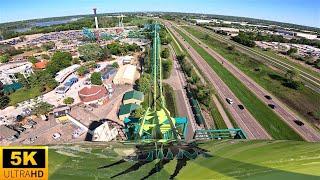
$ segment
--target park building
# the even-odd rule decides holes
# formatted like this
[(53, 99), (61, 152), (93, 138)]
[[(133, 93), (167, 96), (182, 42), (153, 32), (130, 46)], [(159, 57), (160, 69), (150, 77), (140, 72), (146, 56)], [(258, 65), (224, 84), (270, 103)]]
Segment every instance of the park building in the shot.
[(144, 98), (144, 94), (142, 92), (134, 90), (130, 91), (129, 91), (124, 94), (123, 99), (123, 104), (139, 104), (139, 105), (143, 102)]
[(11, 84), (18, 81), (17, 77), (16, 76), (17, 74), (21, 74), (26, 78), (30, 76), (33, 72), (32, 65), (32, 63), (28, 62), (19, 62), (17, 63), (9, 63), (0, 65), (0, 81), (4, 84)]
[(140, 105), (132, 103), (128, 104), (125, 104), (121, 105), (119, 111), (118, 115), (120, 120), (123, 121), (124, 121), (125, 118), (129, 117), (131, 113), (135, 111), (136, 109), (140, 108)]
[(108, 122), (106, 121), (95, 129), (94, 128), (93, 134), (92, 141), (102, 141), (107, 142), (116, 139), (116, 138), (118, 134), (118, 129), (115, 127), (110, 126)]
[(127, 64), (128, 65), (121, 66), (117, 72), (113, 80), (113, 83), (117, 85), (130, 84), (134, 84), (137, 79), (139, 78), (139, 74), (137, 70), (135, 65)]
[(91, 87), (85, 87), (78, 92), (79, 97), (84, 104), (93, 104), (97, 103), (98, 104), (102, 104), (107, 101), (108, 96), (108, 92), (106, 88), (103, 86), (92, 85)]

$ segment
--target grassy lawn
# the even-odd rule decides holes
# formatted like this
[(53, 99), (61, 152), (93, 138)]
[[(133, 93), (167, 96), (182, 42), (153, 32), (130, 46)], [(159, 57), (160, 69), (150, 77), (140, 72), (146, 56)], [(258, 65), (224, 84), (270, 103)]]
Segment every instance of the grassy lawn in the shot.
[(41, 95), (41, 92), (39, 87), (32, 87), (34, 88), (26, 89), (20, 89), (13, 93), (9, 95), (10, 101), (10, 105), (16, 105), (16, 104), (26, 100), (32, 99), (36, 97)]
[(202, 48), (196, 43), (183, 33), (177, 29), (176, 29), (193, 48), (204, 58), (211, 67), (231, 90), (240, 100), (255, 118), (266, 130), (274, 139), (282, 139), (299, 140), (303, 139), (295, 132), (284, 122), (265, 104), (261, 101), (239, 80), (235, 77), (216, 60), (211, 56)]
[[(199, 147), (205, 149), (213, 157), (198, 157), (194, 160), (189, 160), (176, 175), (174, 179), (275, 179), (302, 179), (306, 180), (313, 179), (318, 179), (320, 175), (319, 167), (320, 159), (320, 144), (297, 141), (244, 141), (225, 140), (221, 141), (210, 141), (199, 144)], [(109, 143), (102, 145), (91, 144), (89, 145), (80, 145), (68, 146), (64, 145), (54, 146), (49, 146), (49, 180), (96, 180), (109, 179), (133, 166), (136, 162), (129, 161), (109, 167), (98, 169), (100, 167), (109, 165), (118, 161), (129, 151), (135, 150), (132, 145), (125, 145), (114, 143)], [(159, 160), (154, 160), (128, 172), (126, 172), (113, 179), (140, 179), (148, 175), (155, 165)], [(149, 179), (168, 179), (174, 172), (178, 161), (175, 159), (164, 165), (162, 169), (158, 168), (158, 172), (150, 176)]]
[[(187, 31), (197, 37), (218, 53), (227, 59), (236, 66), (243, 72), (264, 88), (279, 98), (283, 102), (303, 116), (307, 119), (312, 121), (315, 119), (308, 114), (310, 112), (320, 112), (320, 108), (319, 104), (320, 100), (320, 94), (314, 92), (308, 88), (304, 88), (301, 90), (296, 90), (288, 88), (282, 85), (280, 81), (276, 79), (272, 79), (269, 74), (273, 74), (279, 76), (283, 76), (283, 74), (277, 72), (269, 67), (258, 61), (244, 54), (234, 50), (228, 50), (227, 47), (228, 45), (212, 38), (204, 39), (204, 33), (198, 31), (193, 28), (185, 27)], [(260, 69), (259, 71), (255, 71), (255, 69)]]

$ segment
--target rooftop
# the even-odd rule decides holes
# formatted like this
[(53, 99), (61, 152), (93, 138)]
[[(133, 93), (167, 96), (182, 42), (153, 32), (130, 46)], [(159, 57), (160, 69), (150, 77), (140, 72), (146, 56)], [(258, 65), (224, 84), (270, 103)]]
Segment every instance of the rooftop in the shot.
[(120, 107), (119, 114), (120, 115), (130, 114), (132, 112), (140, 107), (140, 105), (130, 103), (130, 104), (121, 105)]
[(102, 86), (94, 86), (94, 85), (90, 87), (85, 87), (78, 92), (80, 99), (84, 102), (89, 102), (98, 100), (108, 95), (106, 88)]
[(34, 64), (34, 67), (37, 69), (45, 69), (48, 63), (48, 61), (44, 60), (45, 61), (41, 61)]
[(125, 93), (123, 99), (126, 100), (131, 99), (135, 99), (143, 101), (144, 95), (142, 92), (134, 90), (130, 91), (129, 91)]

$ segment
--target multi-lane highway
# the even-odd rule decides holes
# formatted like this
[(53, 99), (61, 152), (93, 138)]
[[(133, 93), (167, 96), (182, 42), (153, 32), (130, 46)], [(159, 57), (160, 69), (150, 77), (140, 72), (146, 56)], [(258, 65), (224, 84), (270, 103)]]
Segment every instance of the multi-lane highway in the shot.
[[(235, 104), (242, 104), (236, 96), (232, 92), (228, 87), (211, 68), (206, 62), (188, 43), (184, 41), (182, 37), (172, 28), (170, 23), (166, 21), (166, 25), (172, 33), (182, 45), (186, 49), (188, 49), (188, 52), (193, 60), (195, 61), (200, 69), (212, 84), (215, 88), (217, 92), (221, 99), (232, 98)], [(239, 126), (239, 127), (243, 129), (247, 135), (249, 139), (271, 139), (271, 137), (266, 131), (255, 119), (250, 113), (247, 109), (240, 110), (236, 105), (232, 106), (224, 102), (226, 106), (233, 117)]]
[(235, 66), (219, 54), (210, 48), (205, 45), (198, 39), (192, 35), (182, 28), (176, 27), (180, 30), (187, 35), (200, 46), (215, 59), (220, 62), (224, 62), (224, 67), (236, 77), (254, 93), (260, 100), (266, 104), (271, 104), (275, 105), (275, 110), (274, 108), (275, 113), (279, 115), (283, 120), (303, 138), (308, 141), (320, 141), (320, 133), (313, 129), (309, 124), (305, 123), (301, 126), (297, 125), (293, 120), (302, 120), (297, 114), (292, 111), (277, 99), (274, 97), (269, 100), (264, 97), (269, 94), (266, 90), (256, 83), (249, 77), (246, 75)]
[(311, 74), (304, 71), (289, 64), (275, 58), (267, 55), (255, 50), (238, 43), (235, 42), (227, 38), (217, 34), (207, 29), (200, 27), (196, 26), (192, 26), (198, 30), (206, 33), (218, 40), (224, 42), (226, 42), (233, 45), (240, 50), (245, 53), (251, 55), (249, 54), (259, 57), (269, 64), (277, 68), (285, 71), (294, 69), (298, 71), (299, 72), (299, 76), (302, 78), (309, 88), (313, 89), (316, 92), (320, 93), (320, 79)]

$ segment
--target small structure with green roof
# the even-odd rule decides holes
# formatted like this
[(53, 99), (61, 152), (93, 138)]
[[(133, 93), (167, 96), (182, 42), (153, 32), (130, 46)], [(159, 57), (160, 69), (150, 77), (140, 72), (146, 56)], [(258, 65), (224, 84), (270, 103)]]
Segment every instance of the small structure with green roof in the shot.
[(124, 104), (120, 106), (119, 113), (118, 115), (120, 120), (122, 121), (127, 117), (129, 117), (132, 112), (137, 109), (140, 108), (140, 105), (132, 103), (128, 103), (130, 104)]
[(144, 100), (144, 94), (142, 92), (134, 90), (130, 91), (129, 91), (124, 94), (123, 99), (123, 104), (141, 104)]

